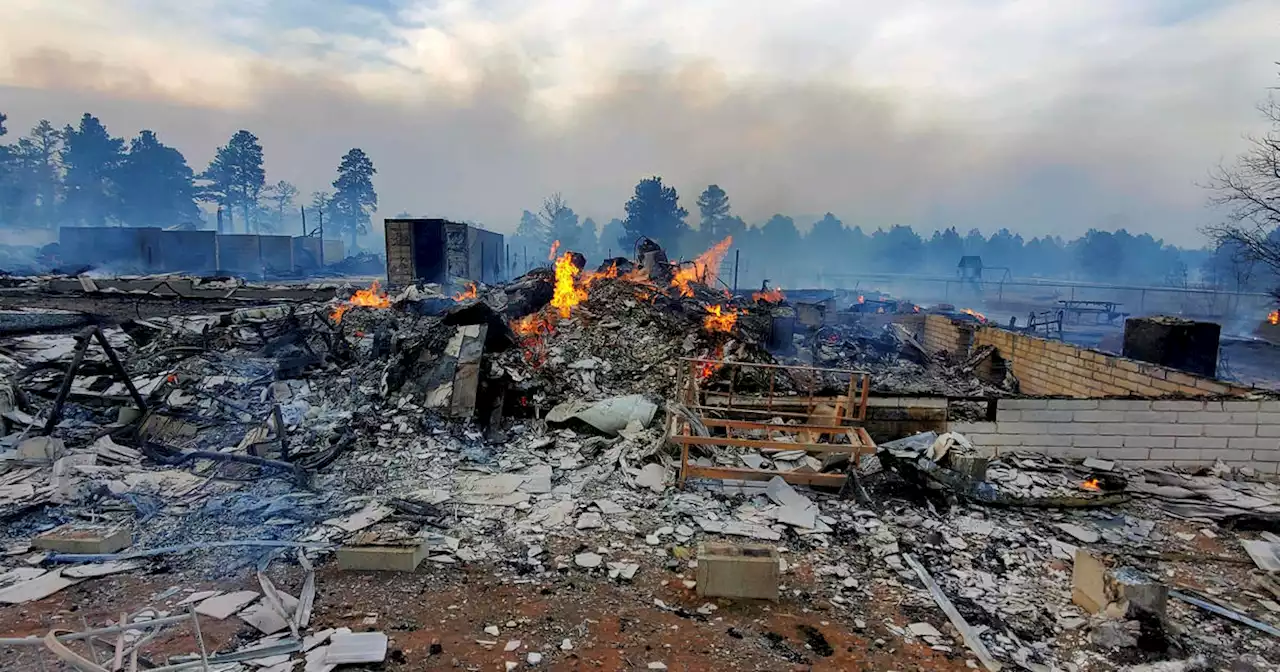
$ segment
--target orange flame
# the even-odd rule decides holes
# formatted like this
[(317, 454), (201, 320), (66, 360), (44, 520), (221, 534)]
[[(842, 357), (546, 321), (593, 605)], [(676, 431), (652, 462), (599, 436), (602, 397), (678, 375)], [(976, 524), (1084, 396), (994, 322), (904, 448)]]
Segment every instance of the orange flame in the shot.
[(1269, 314), (1267, 319), (1270, 324), (1275, 325), (1280, 324), (1280, 310), (1276, 310), (1278, 311), (1273, 311)]
[(966, 308), (960, 310), (960, 312), (971, 316), (977, 318), (981, 322), (988, 322), (987, 317), (983, 314)]
[(509, 325), (513, 332), (518, 335), (525, 361), (536, 368), (545, 363), (548, 353), (548, 349), (544, 338), (554, 332), (554, 325), (549, 319), (540, 313), (533, 313), (522, 318), (511, 321)]
[(770, 303), (780, 303), (785, 300), (785, 295), (780, 288), (772, 288), (766, 291), (756, 292), (752, 293), (752, 299), (757, 302)]
[(709, 358), (717, 361), (708, 361), (700, 362), (697, 367), (697, 377), (699, 381), (703, 381), (709, 378), (724, 365), (724, 361), (719, 361), (723, 356), (723, 344), (717, 346), (714, 353)]
[(357, 290), (350, 299), (336, 307), (330, 315), (335, 324), (340, 323), (345, 313), (353, 307), (359, 306), (382, 309), (389, 308), (391, 304), (390, 299), (385, 293), (381, 293), (378, 281), (374, 280), (368, 289)]
[(1090, 478), (1082, 483), (1080, 487), (1085, 490), (1094, 491), (1100, 491), (1101, 489), (1100, 483), (1098, 479), (1094, 478)]
[(557, 252), (560, 246), (560, 240), (555, 240), (551, 245), (548, 257), (548, 261), (555, 260)]
[(732, 330), (736, 323), (739, 312), (730, 306), (726, 312), (724, 306), (718, 305), (714, 305), (705, 307), (709, 314), (704, 318), (703, 328), (710, 332), (728, 332)]
[(461, 301), (478, 298), (478, 285), (474, 282), (468, 282), (466, 290), (454, 295), (453, 298), (456, 301)]
[(595, 280), (605, 278), (618, 278), (617, 262), (615, 260), (609, 267), (602, 271), (593, 271), (584, 273), (580, 278), (580, 284), (583, 289), (588, 288)]
[(555, 275), (555, 283), (551, 305), (558, 309), (560, 317), (565, 318), (570, 316), (571, 308), (586, 300), (587, 296), (586, 290), (575, 286), (575, 279), (581, 271), (573, 264), (571, 253), (566, 252), (556, 260), (554, 269)]
[(671, 283), (673, 287), (679, 288), (679, 292), (682, 296), (693, 297), (693, 289), (688, 285), (692, 282), (699, 282), (706, 285), (713, 285), (716, 280), (719, 267), (732, 242), (731, 236), (721, 241), (700, 255), (687, 267), (677, 269)]

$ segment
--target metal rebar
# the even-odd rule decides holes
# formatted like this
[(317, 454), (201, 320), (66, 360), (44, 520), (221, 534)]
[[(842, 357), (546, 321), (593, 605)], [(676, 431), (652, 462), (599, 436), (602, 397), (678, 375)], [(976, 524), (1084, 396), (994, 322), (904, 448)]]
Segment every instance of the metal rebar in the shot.
[(88, 346), (91, 330), (87, 330), (76, 336), (78, 342), (71, 361), (54, 402), (50, 415), (41, 434), (46, 436), (51, 434), (59, 419), (73, 383), (75, 375), (80, 366)]

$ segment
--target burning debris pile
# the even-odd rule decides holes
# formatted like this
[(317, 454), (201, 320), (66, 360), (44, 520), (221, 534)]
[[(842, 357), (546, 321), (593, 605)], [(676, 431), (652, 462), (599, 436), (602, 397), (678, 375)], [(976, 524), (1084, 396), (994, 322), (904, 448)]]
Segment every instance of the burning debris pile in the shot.
[[(766, 481), (698, 480), (678, 492), (666, 422), (689, 409), (674, 404), (681, 378), (692, 374), (705, 389), (731, 398), (761, 388), (780, 395), (850, 388), (848, 379), (754, 378), (723, 362), (777, 364), (768, 349), (778, 316), (796, 311), (782, 289), (734, 299), (713, 277), (728, 240), (687, 265), (670, 265), (659, 247), (642, 244), (639, 259), (609, 259), (592, 269), (572, 250), (554, 249), (550, 265), (505, 285), (414, 286), (395, 292), (349, 288), (334, 300), (282, 302), (215, 313), (139, 318), (97, 331), (16, 336), (3, 341), (0, 458), (0, 604), (29, 609), (75, 585), (119, 573), (170, 572), (173, 589), (128, 597), (157, 611), (194, 610), (212, 620), (242, 620), (241, 633), (220, 657), (273, 648), (253, 669), (322, 669), (348, 651), (352, 609), (330, 588), (350, 569), (416, 570), (416, 595), (454, 583), (470, 593), (500, 584), (563, 592), (537, 607), (550, 609), (605, 584), (628, 598), (621, 610), (679, 617), (694, 628), (735, 617), (733, 603), (704, 584), (699, 543), (753, 540), (782, 555), (759, 593), (780, 600), (777, 612), (822, 614), (798, 644), (771, 630), (725, 635), (757, 641), (762, 670), (828, 658), (847, 669), (857, 666), (818, 629), (867, 640), (866, 650), (911, 652), (925, 670), (962, 665), (1082, 670), (1203, 657), (1212, 664), (1231, 658), (1280, 660), (1274, 640), (1181, 597), (1162, 605), (1156, 616), (1077, 598), (1085, 567), (1127, 567), (1268, 628), (1277, 622), (1261, 589), (1239, 593), (1258, 542), (1235, 549), (1228, 523), (1264, 524), (1280, 515), (1280, 489), (1229, 469), (1192, 478), (1171, 472), (1124, 472), (1100, 460), (1069, 464), (1034, 456), (990, 455), (957, 434), (925, 435), (887, 444), (854, 465), (799, 450), (702, 448), (693, 458), (701, 467), (772, 466)], [(818, 328), (795, 349), (813, 363), (871, 370), (873, 386), (925, 383), (940, 370), (962, 379), (969, 363), (902, 362), (919, 347), (897, 330), (854, 324)], [(584, 634), (578, 617), (542, 620), (503, 654), (531, 646), (525, 663), (569, 664)], [(382, 608), (394, 649), (416, 628), (398, 594)], [(852, 485), (839, 492), (796, 487), (786, 481), (847, 472)], [(292, 572), (257, 572), (257, 590), (228, 590), (235, 578), (273, 564)], [(497, 624), (464, 639), (498, 654)], [(384, 635), (365, 661), (391, 655)], [(680, 358), (705, 360), (690, 371)], [(213, 591), (188, 584), (214, 580)]]

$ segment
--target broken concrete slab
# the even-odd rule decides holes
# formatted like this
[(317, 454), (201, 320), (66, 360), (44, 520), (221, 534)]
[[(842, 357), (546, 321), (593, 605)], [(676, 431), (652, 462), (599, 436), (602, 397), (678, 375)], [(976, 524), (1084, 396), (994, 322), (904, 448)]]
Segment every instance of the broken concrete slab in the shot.
[(0, 604), (20, 604), (43, 599), (79, 582), (80, 580), (62, 576), (63, 570), (54, 570), (29, 580), (20, 582), (0, 590)]
[(16, 445), (16, 460), (27, 463), (51, 463), (65, 456), (66, 452), (65, 444), (62, 439), (45, 436), (38, 436), (25, 439)]
[(1095, 530), (1090, 529), (1077, 525), (1069, 523), (1055, 523), (1054, 527), (1066, 533), (1082, 543), (1096, 543), (1101, 539), (1101, 535)]
[(698, 595), (704, 597), (723, 597), (739, 599), (761, 599), (778, 601), (780, 572), (779, 557), (775, 548), (766, 546), (717, 543), (701, 543), (698, 548), (697, 580), (696, 585)]
[(643, 467), (635, 478), (635, 482), (638, 487), (647, 488), (655, 492), (661, 492), (665, 490), (665, 485), (667, 473), (666, 468), (654, 462)]
[(1280, 543), (1254, 540), (1241, 540), (1241, 544), (1245, 551), (1259, 568), (1268, 572), (1275, 572), (1280, 571)]
[(69, 578), (81, 579), (98, 577), (135, 570), (142, 567), (143, 563), (139, 561), (111, 561), (105, 563), (81, 565), (65, 569), (62, 574)]
[(578, 520), (575, 526), (576, 529), (581, 530), (597, 529), (603, 527), (603, 520), (601, 514), (596, 512), (585, 512), (579, 516)]
[(259, 597), (259, 592), (248, 590), (234, 592), (209, 598), (201, 602), (195, 609), (196, 613), (219, 620), (223, 620), (236, 613), (251, 603)]
[(395, 510), (391, 507), (382, 503), (370, 502), (360, 509), (344, 516), (324, 520), (324, 524), (336, 527), (347, 532), (358, 532), (390, 516)]
[(285, 630), (290, 626), (286, 616), (279, 613), (264, 600), (245, 609), (238, 614), (239, 618), (265, 635), (271, 635)]
[(586, 553), (577, 554), (574, 559), (576, 565), (585, 568), (594, 568), (599, 566), (602, 561), (602, 557), (595, 553), (586, 552)]

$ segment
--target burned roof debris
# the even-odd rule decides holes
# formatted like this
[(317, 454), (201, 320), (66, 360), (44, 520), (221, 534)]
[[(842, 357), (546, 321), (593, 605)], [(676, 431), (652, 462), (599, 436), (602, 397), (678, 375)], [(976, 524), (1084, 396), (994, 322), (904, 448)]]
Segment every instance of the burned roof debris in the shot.
[[(558, 250), (550, 264), (505, 284), (271, 287), (232, 283), (217, 297), (196, 298), (208, 282), (186, 279), (126, 284), (108, 294), (137, 301), (133, 316), (91, 314), (103, 286), (34, 279), (23, 292), (57, 292), (61, 308), (82, 300), (76, 317), (19, 309), (0, 343), (0, 522), (0, 622), (19, 624), (0, 641), (0, 656), (32, 651), (105, 669), (68, 627), (128, 651), (161, 642), (220, 670), (323, 668), (352, 663), (413, 664), (447, 655), (472, 670), (628, 659), (617, 666), (691, 670), (700, 658), (684, 631), (761, 670), (806, 665), (1050, 670), (1219, 669), (1233, 662), (1268, 670), (1280, 657), (1277, 646), (1280, 489), (1273, 474), (1223, 462), (1183, 471), (1111, 459), (1055, 457), (949, 430), (958, 421), (1005, 422), (993, 401), (1019, 399), (1019, 383), (995, 346), (950, 355), (898, 322), (929, 309), (883, 295), (842, 306), (836, 296), (800, 301), (777, 287), (735, 295), (713, 278), (722, 245), (690, 264), (671, 264), (657, 245), (645, 245), (638, 259), (615, 258), (593, 267), (571, 250)], [(85, 604), (85, 623), (32, 624), (17, 611), (63, 600)], [(153, 638), (120, 625), (121, 612), (171, 634), (190, 621), (203, 627)], [(111, 594), (84, 591), (88, 585), (113, 585)]]

